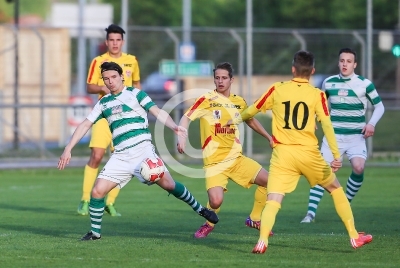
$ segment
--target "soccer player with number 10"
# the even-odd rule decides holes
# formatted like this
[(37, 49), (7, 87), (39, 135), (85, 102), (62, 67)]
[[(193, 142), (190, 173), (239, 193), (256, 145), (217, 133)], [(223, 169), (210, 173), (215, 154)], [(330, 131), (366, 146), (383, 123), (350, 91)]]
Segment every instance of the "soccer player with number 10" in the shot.
[[(271, 158), (267, 191), (267, 201), (261, 217), (260, 237), (252, 252), (258, 254), (264, 253), (267, 249), (269, 233), (275, 223), (275, 219), (285, 195), (295, 190), (301, 174), (305, 176), (311, 186), (320, 185), (331, 194), (336, 211), (347, 229), (352, 247), (358, 248), (372, 241), (372, 236), (364, 233), (358, 233), (355, 227), (352, 210), (344, 192), (334, 172), (338, 170), (342, 164), (339, 151), (330, 117), (325, 93), (309, 84), (310, 77), (315, 71), (313, 54), (306, 51), (298, 51), (294, 56), (291, 69), (293, 76), (292, 80), (273, 84), (255, 103), (242, 112), (240, 117), (233, 120), (234, 125), (253, 117), (258, 113), (272, 110), (273, 117), (272, 124), (272, 135), (275, 144)], [(315, 135), (316, 122), (315, 117), (321, 122), (322, 128), (334, 158), (330, 165), (326, 163), (318, 148), (318, 141)]]

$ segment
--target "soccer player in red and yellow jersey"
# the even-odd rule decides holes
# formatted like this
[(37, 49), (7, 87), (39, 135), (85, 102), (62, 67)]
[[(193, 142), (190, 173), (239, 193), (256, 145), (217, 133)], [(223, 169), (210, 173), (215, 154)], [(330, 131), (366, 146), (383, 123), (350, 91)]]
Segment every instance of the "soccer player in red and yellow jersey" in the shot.
[[(273, 117), (272, 124), (272, 131), (274, 143), (273, 152), (271, 160), (268, 187), (268, 195), (265, 208), (262, 213), (260, 235), (258, 242), (252, 252), (257, 253), (264, 253), (268, 245), (268, 235), (273, 226), (285, 194), (294, 191), (301, 175), (305, 176), (311, 186), (320, 185), (326, 189), (332, 196), (335, 208), (346, 228), (350, 237), (350, 241), (353, 248), (357, 248), (372, 241), (372, 236), (368, 234), (358, 233), (355, 227), (353, 215), (350, 205), (340, 184), (333, 172), (337, 171), (342, 165), (338, 148), (329, 114), (325, 93), (309, 84), (310, 77), (315, 71), (313, 54), (306, 51), (298, 51), (294, 56), (292, 66), (292, 73), (294, 78), (290, 81), (275, 83), (252, 105), (242, 112), (240, 117), (233, 120), (234, 124), (252, 117), (261, 111), (272, 110)], [(334, 157), (330, 166), (325, 162), (318, 148), (318, 141), (315, 135), (315, 117), (321, 122), (322, 128)]]
[[(125, 31), (117, 25), (111, 24), (105, 29), (106, 33), (106, 38), (105, 43), (108, 49), (107, 52), (93, 59), (89, 69), (87, 81), (87, 92), (91, 94), (98, 94), (99, 99), (110, 92), (104, 83), (101, 74), (100, 65), (105, 62), (111, 61), (116, 63), (122, 67), (123, 71), (124, 85), (130, 87), (141, 88), (140, 81), (140, 74), (138, 62), (135, 56), (128, 54), (122, 52), (122, 47), (124, 43), (124, 38)], [(78, 214), (83, 215), (88, 215), (90, 195), (93, 185), (98, 173), (98, 169), (106, 150), (111, 145), (112, 136), (106, 119), (101, 119), (93, 125), (92, 129), (91, 140), (89, 146), (91, 149), (91, 156), (84, 170), (83, 193), (78, 209)], [(114, 204), (120, 188), (116, 187), (108, 195), (105, 210), (112, 216), (122, 216), (115, 209)]]
[[(239, 129), (234, 125), (230, 127), (223, 126), (230, 120), (239, 116), (241, 112), (247, 107), (245, 100), (241, 97), (231, 93), (231, 85), (234, 79), (232, 76), (233, 69), (230, 63), (219, 63), (214, 70), (214, 81), (216, 89), (205, 94), (199, 97), (195, 103), (191, 106), (182, 118), (179, 125), (188, 128), (190, 121), (200, 118), (200, 130), (207, 190), (209, 199), (207, 206), (208, 208), (218, 212), (223, 201), (224, 193), (227, 189), (228, 178), (245, 188), (249, 188), (253, 184), (259, 185), (255, 193), (253, 210), (245, 223), (248, 227), (259, 229), (260, 224), (261, 214), (266, 202), (266, 189), (268, 177), (268, 172), (262, 168), (260, 164), (249, 158), (242, 155), (242, 146), (239, 139)], [(245, 121), (251, 128), (271, 142), (271, 137), (258, 121), (252, 117)], [(214, 228), (214, 224), (208, 221), (199, 228), (194, 235), (197, 238), (205, 238)], [(185, 147), (186, 139), (180, 138), (178, 141), (178, 151), (183, 154)]]

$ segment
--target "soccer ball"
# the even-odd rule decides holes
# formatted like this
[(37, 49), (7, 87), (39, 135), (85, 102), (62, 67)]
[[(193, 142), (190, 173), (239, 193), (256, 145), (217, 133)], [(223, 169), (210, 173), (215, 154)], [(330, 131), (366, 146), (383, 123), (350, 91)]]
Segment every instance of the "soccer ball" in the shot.
[(165, 167), (162, 160), (159, 158), (153, 157), (155, 158), (148, 158), (144, 159), (142, 163), (141, 162), (140, 173), (141, 175), (146, 181), (154, 183), (161, 179), (164, 175), (165, 169)]

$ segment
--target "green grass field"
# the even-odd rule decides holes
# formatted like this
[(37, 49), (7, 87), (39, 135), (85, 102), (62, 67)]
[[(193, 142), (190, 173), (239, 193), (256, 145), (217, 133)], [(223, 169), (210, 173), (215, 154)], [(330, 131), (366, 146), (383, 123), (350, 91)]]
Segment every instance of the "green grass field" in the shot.
[[(335, 212), (330, 196), (326, 195), (321, 204), (315, 224), (299, 224), (306, 211), (308, 190), (306, 179), (301, 179), (297, 189), (285, 199), (274, 228), (275, 236), (271, 238), (268, 250), (265, 255), (254, 255), (250, 253), (258, 238), (258, 231), (244, 226), (244, 221), (252, 207), (254, 188), (246, 190), (231, 183), (220, 216), (220, 221), (215, 229), (205, 240), (194, 240), (193, 233), (204, 221), (185, 204), (177, 200), (156, 186), (148, 187), (134, 180), (122, 190), (117, 201), (117, 207), (123, 217), (112, 218), (108, 215), (104, 215), (102, 240), (83, 242), (77, 240), (90, 229), (89, 217), (78, 216), (75, 211), (81, 196), (82, 168), (68, 168), (63, 171), (52, 169), (22, 170), (0, 170), (0, 267), (189, 267), (400, 267), (400, 224), (399, 210), (400, 168), (368, 168), (366, 172), (366, 182), (352, 204), (358, 230), (373, 233), (374, 242), (357, 250), (352, 249), (345, 229)], [(202, 204), (207, 202), (203, 179), (188, 179), (174, 173), (176, 179), (185, 184)], [(343, 183), (350, 171), (346, 166), (338, 173)]]

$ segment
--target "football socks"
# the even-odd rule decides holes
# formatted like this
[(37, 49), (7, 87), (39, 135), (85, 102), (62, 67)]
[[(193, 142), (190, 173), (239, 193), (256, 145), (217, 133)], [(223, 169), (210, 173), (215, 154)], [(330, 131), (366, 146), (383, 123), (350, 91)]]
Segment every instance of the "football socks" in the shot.
[(250, 218), (254, 221), (260, 221), (261, 219), (261, 214), (265, 206), (266, 202), (267, 193), (267, 189), (265, 187), (259, 186), (256, 189), (254, 196), (254, 201), (253, 208), (250, 214)]
[(90, 195), (95, 181), (97, 177), (98, 172), (98, 168), (91, 168), (90, 166), (86, 165), (84, 169), (83, 191), (82, 199), (80, 200), (90, 200)]
[[(209, 200), (207, 203), (207, 207), (208, 209), (214, 211), (217, 215), (220, 211), (220, 207), (216, 209), (211, 208), (210, 203), (209, 205)], [(205, 222), (208, 224), (208, 225), (213, 227), (214, 225), (214, 224), (208, 221)]]
[(357, 193), (361, 187), (363, 182), (364, 177), (364, 173), (360, 174), (356, 174), (353, 172), (352, 172), (347, 182), (346, 192), (346, 196), (349, 202), (351, 202), (354, 197)]
[(261, 240), (264, 241), (266, 246), (268, 245), (268, 238), (275, 222), (276, 216), (279, 211), (281, 207), (281, 204), (273, 200), (268, 200), (270, 201), (267, 201), (264, 209), (261, 216), (260, 236), (259, 241)]
[(197, 202), (197, 201), (187, 188), (182, 184), (176, 181), (175, 182), (175, 186), (174, 190), (168, 192), (171, 194), (175, 196), (176, 198), (181, 200), (191, 206), (193, 210), (199, 213), (202, 208), (203, 208), (200, 203)]
[(113, 188), (110, 192), (109, 192), (107, 196), (106, 205), (114, 204), (117, 196), (118, 196), (119, 192), (120, 192), (120, 188), (118, 187)]
[(342, 187), (341, 187), (331, 192), (331, 196), (332, 196), (335, 208), (338, 214), (345, 226), (351, 239), (355, 239), (358, 238), (358, 233), (355, 228), (354, 219), (350, 204), (345, 195)]
[(91, 197), (89, 205), (89, 212), (91, 223), (91, 231), (95, 236), (100, 237), (101, 235), (101, 229), (102, 217), (104, 213), (104, 211), (105, 203), (104, 198), (99, 199)]
[(316, 211), (321, 200), (324, 194), (324, 188), (318, 185), (316, 185), (316, 186), (310, 189), (309, 197), (309, 201), (307, 214), (309, 214), (313, 216), (315, 218)]

